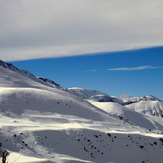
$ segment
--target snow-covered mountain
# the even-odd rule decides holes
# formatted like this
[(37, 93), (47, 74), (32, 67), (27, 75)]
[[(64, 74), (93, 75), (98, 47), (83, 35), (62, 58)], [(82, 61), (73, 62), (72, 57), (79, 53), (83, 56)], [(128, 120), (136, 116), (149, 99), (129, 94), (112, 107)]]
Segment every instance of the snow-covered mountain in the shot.
[(159, 163), (163, 162), (163, 119), (161, 115), (163, 110), (163, 102), (156, 98), (149, 97), (148, 100), (138, 100), (130, 104), (125, 104), (126, 98), (113, 97), (101, 92), (92, 90), (88, 90), (80, 88), (73, 88), (69, 89), (61, 87), (51, 80), (43, 78), (38, 78), (26, 71), (18, 69), (14, 66), (1, 61), (0, 65), (0, 143), (2, 152), (7, 149), (10, 154), (7, 158), (8, 162), (25, 163), (37, 162), (52, 163), (52, 162), (63, 163), (91, 162), (92, 163), (135, 163), (150, 162)]
[(142, 97), (137, 97), (130, 95), (123, 94), (119, 97), (118, 97), (122, 102), (123, 100), (123, 104), (126, 105), (139, 102), (142, 101), (162, 101), (160, 99), (156, 97), (151, 95)]
[(19, 69), (17, 68), (13, 65), (9, 63), (3, 62), (1, 59), (0, 61), (0, 66), (7, 69), (18, 73), (19, 74), (20, 74), (26, 77), (42, 84), (47, 85), (53, 87), (60, 87), (60, 85), (51, 80), (44, 78), (40, 77), (36, 77), (31, 73), (25, 70)]
[(113, 102), (118, 103), (122, 105), (128, 105), (134, 103), (136, 103), (142, 101), (161, 101), (160, 99), (154, 96), (150, 95), (151, 96), (138, 97), (130, 95), (123, 94), (119, 97), (114, 97), (102, 92), (94, 90), (90, 90), (81, 88), (73, 87), (75, 88), (69, 88), (65, 90), (68, 91), (70, 93), (74, 94), (74, 95), (79, 97), (83, 99), (92, 100), (98, 102)]
[(159, 117), (163, 118), (163, 102), (159, 101), (139, 101), (141, 102), (131, 104), (126, 106), (128, 107), (127, 108), (134, 110), (143, 114), (146, 114)]
[(68, 88), (67, 90), (68, 92), (73, 94), (83, 99), (87, 99), (87, 100), (89, 99), (94, 101), (103, 102), (114, 102), (118, 103), (123, 104), (123, 101), (121, 99), (114, 97), (112, 97), (105, 93), (98, 91), (94, 90), (90, 90), (81, 88), (73, 87), (75, 88)]

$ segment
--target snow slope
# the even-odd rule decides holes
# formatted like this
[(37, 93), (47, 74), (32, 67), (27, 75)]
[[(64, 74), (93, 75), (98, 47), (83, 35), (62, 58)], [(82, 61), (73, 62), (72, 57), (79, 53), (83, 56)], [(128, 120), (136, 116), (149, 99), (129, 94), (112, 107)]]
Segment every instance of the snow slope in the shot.
[(162, 101), (156, 97), (151, 95), (142, 97), (138, 97), (130, 95), (123, 94), (119, 97), (117, 98), (120, 99), (122, 102), (123, 100), (123, 105), (128, 105), (134, 103), (136, 103), (142, 101)]
[(163, 118), (163, 102), (161, 101), (141, 101), (141, 102), (128, 105), (127, 106), (128, 108), (134, 110), (143, 114), (145, 114), (159, 117)]
[(74, 88), (70, 88), (66, 89), (66, 91), (79, 97), (83, 99), (89, 99), (94, 101), (103, 102), (114, 102), (122, 104), (123, 102), (122, 100), (114, 97), (112, 97), (105, 93), (98, 91), (94, 90), (90, 90), (81, 88), (73, 87)]
[(149, 114), (145, 114), (139, 110), (138, 111), (135, 105), (131, 108), (122, 105), (113, 100), (107, 100), (104, 102), (99, 102), (100, 96), (107, 97), (114, 99), (110, 96), (97, 91), (91, 91), (79, 89), (72, 89), (68, 90), (63, 88), (46, 84), (17, 72), (4, 67), (0, 66), (0, 135), (1, 151), (8, 150), (11, 154), (7, 157), (8, 162), (29, 163), (33, 162), (42, 163), (50, 163), (54, 162), (61, 163), (75, 163), (79, 162), (104, 163), (122, 163), (155, 162), (163, 162), (163, 119), (159, 116), (153, 116)]
[[(125, 123), (131, 124), (133, 127), (136, 126), (141, 128), (138, 130), (142, 130), (142, 128), (148, 130), (149, 130), (155, 133), (159, 133), (163, 134), (163, 118), (161, 117), (153, 117), (153, 115), (149, 114), (145, 114), (139, 111), (135, 111), (134, 109), (131, 109), (131, 104), (127, 106), (130, 107), (130, 109), (125, 106), (123, 106), (119, 104), (111, 102), (95, 102), (90, 100), (88, 101), (97, 107), (105, 111), (110, 115), (124, 122)], [(138, 105), (138, 102), (137, 104), (134, 105)]]
[(29, 72), (28, 71), (16, 68), (15, 66), (9, 63), (3, 62), (1, 59), (0, 62), (0, 67), (2, 67), (6, 69), (17, 73), (25, 77), (37, 82), (51, 87), (55, 87), (60, 88), (60, 85), (51, 80), (44, 78), (40, 77), (36, 77), (32, 74)]

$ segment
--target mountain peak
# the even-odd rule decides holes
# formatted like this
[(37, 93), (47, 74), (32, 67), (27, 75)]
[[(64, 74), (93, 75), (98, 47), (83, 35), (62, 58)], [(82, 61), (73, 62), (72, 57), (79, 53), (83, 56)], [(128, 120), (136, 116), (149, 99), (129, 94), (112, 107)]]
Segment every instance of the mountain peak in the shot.
[(121, 99), (123, 101), (124, 105), (126, 105), (139, 102), (142, 101), (162, 101), (160, 99), (152, 95), (140, 97), (135, 96), (131, 95), (123, 94), (118, 98)]
[(30, 79), (45, 85), (47, 85), (51, 87), (55, 87), (53, 86), (60, 88), (60, 85), (49, 79), (48, 79), (41, 77), (37, 77), (35, 76), (31, 73), (26, 70), (23, 70), (16, 67), (10, 63), (7, 63), (1, 60), (0, 61), (0, 66), (9, 70), (13, 71), (26, 77)]

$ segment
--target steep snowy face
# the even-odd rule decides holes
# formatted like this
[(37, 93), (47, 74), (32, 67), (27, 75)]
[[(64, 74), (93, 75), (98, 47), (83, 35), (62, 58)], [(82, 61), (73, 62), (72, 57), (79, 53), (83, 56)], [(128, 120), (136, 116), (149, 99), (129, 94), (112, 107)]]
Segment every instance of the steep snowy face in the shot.
[(38, 78), (34, 76), (34, 75), (29, 72), (25, 70), (22, 70), (17, 68), (13, 65), (9, 63), (3, 62), (1, 59), (0, 61), (0, 66), (9, 70), (13, 71), (26, 77), (40, 83), (51, 87), (55, 87), (60, 88), (60, 85), (55, 83), (54, 81), (50, 80), (45, 78), (39, 77)]
[(40, 83), (33, 80), (22, 75), (21, 74), (14, 71), (12, 71), (6, 68), (0, 66), (0, 87), (42, 87), (43, 85), (44, 84), (40, 84)]
[(1, 66), (7, 69), (11, 70), (20, 74), (27, 77), (31, 78), (35, 78), (35, 76), (29, 72), (25, 70), (22, 70), (17, 68), (13, 65), (9, 63), (3, 62), (1, 59), (0, 61), (0, 66)]

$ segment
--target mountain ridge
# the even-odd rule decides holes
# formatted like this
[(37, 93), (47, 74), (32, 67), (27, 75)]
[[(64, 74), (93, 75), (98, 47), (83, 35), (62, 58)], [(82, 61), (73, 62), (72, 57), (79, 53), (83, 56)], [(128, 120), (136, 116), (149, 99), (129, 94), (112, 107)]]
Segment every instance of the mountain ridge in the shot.
[[(76, 87), (70, 88), (64, 88), (62, 87), (58, 84), (52, 80), (42, 77), (37, 77), (31, 73), (29, 71), (20, 69), (14, 66), (13, 64), (4, 62), (5, 61), (0, 60), (0, 66), (4, 67), (5, 68), (18, 73), (24, 76), (42, 84), (44, 84), (52, 87), (55, 86), (58, 88), (63, 89), (75, 95), (84, 99), (88, 99), (91, 98), (95, 100), (97, 100), (103, 102), (116, 102), (121, 104), (126, 105), (133, 103), (135, 103), (141, 101), (161, 101), (160, 99), (152, 95), (140, 97), (138, 95), (137, 97), (132, 95), (123, 94), (119, 97), (114, 97), (102, 92), (96, 90), (92, 90), (81, 88)], [(101, 99), (100, 97), (101, 95)]]
[[(40, 77), (37, 77), (35, 76), (31, 73), (29, 71), (20, 69), (14, 66), (13, 64), (4, 62), (5, 61), (0, 60), (0, 66), (4, 67), (5, 68), (18, 73), (24, 76), (33, 80), (42, 83), (40, 84), (44, 84), (47, 85), (48, 83), (48, 86), (55, 86), (59, 88), (60, 86), (60, 85), (49, 79), (44, 78)], [(49, 85), (50, 83), (52, 85)]]

